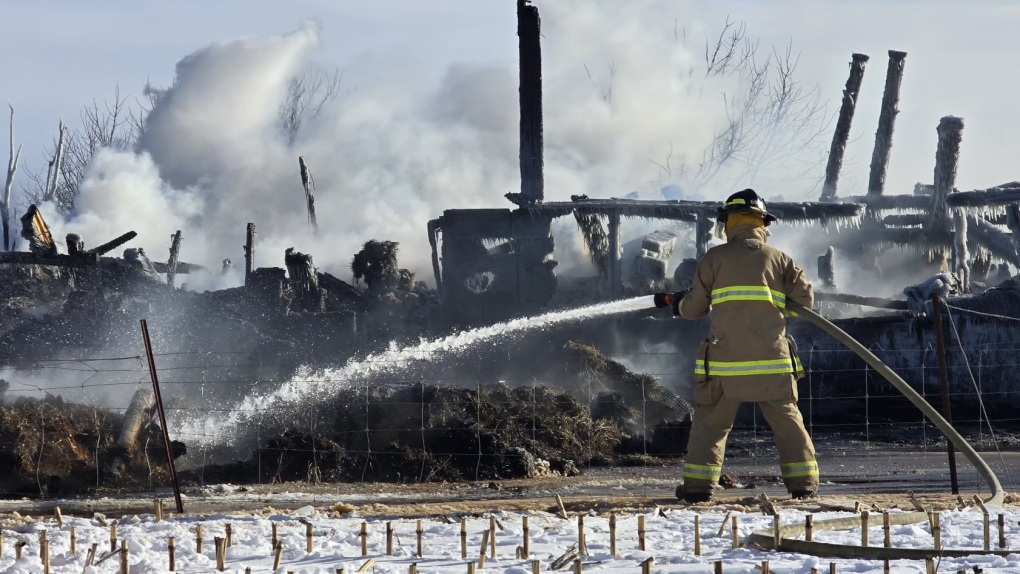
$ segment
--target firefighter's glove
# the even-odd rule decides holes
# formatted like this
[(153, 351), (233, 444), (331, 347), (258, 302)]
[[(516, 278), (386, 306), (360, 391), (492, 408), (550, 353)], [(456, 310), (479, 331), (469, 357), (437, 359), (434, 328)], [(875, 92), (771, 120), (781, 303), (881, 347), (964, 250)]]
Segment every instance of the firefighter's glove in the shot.
[(654, 303), (657, 308), (671, 307), (674, 315), (679, 316), (680, 314), (679, 310), (682, 299), (687, 293), (687, 291), (680, 291), (673, 293), (656, 293), (654, 296)]
[(672, 293), (671, 308), (674, 316), (680, 316), (680, 309), (681, 303), (683, 299), (689, 291), (687, 290)]

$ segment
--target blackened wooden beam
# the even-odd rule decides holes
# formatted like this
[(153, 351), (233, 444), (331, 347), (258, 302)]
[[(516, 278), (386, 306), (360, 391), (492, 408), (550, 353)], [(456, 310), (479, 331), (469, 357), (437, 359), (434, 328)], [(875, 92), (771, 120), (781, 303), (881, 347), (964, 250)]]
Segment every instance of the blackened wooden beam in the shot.
[(898, 110), (899, 95), (903, 75), (906, 52), (890, 50), (884, 91), (875, 142), (870, 169), (868, 195), (881, 195), (884, 191), (886, 177), (893, 138), (895, 120)]
[(854, 53), (850, 65), (850, 73), (843, 92), (843, 99), (834, 134), (827, 163), (821, 197), (822, 201), (830, 200), (836, 196), (839, 176), (847, 143), (849, 138), (852, 121), (858, 99), (866, 64), (870, 58), (866, 55)]
[(962, 118), (950, 116), (942, 117), (937, 129), (938, 141), (934, 174), (934, 188), (931, 200), (931, 211), (929, 215), (929, 225), (933, 231), (947, 231), (950, 226), (949, 211), (946, 201), (949, 195), (954, 190), (964, 123)]

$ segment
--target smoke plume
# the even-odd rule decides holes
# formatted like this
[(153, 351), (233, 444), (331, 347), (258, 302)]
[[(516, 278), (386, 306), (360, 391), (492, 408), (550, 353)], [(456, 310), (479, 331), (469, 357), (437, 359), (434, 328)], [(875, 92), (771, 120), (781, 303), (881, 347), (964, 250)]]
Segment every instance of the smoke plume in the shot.
[[(501, 195), (519, 189), (516, 65), (504, 63), (451, 63), (436, 86), (410, 77), (374, 77), (368, 84), (345, 78), (344, 97), (329, 101), (317, 116), (303, 122), (292, 140), (279, 127), (279, 110), (292, 79), (309, 68), (323, 33), (316, 24), (307, 24), (287, 35), (226, 40), (197, 50), (177, 63), (175, 82), (160, 95), (133, 152), (101, 151), (89, 167), (74, 214), (54, 224), (58, 235), (74, 230), (92, 246), (133, 228), (140, 235), (132, 245), (145, 247), (151, 258), (163, 261), (171, 233), (180, 228), (184, 236), (181, 259), (219, 270), (222, 259), (240, 260), (246, 222), (256, 222), (258, 233), (257, 265), (281, 267), (283, 250), (291, 246), (314, 255), (318, 267), (346, 278), (349, 259), (368, 238), (400, 241), (402, 265), (431, 278), (424, 224), (449, 208), (510, 207)], [(694, 165), (726, 119), (723, 92), (739, 90), (740, 77), (692, 76), (704, 46), (691, 45), (657, 22), (657, 10), (572, 2), (543, 4), (547, 200), (563, 200), (575, 193), (607, 198), (634, 191), (653, 197), (666, 182), (684, 184), (684, 171)], [(316, 209), (321, 233), (310, 233), (296, 158), (304, 155), (315, 179)], [(225, 278), (190, 277), (189, 286), (222, 287), (240, 280), (236, 273)], [(702, 193), (714, 197), (731, 190), (722, 178)]]

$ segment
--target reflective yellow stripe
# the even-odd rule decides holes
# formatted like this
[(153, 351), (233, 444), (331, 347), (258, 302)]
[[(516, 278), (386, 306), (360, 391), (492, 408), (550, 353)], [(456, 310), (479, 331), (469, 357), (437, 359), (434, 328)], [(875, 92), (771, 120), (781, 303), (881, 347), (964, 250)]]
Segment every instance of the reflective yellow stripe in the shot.
[(778, 308), (785, 309), (786, 305), (786, 298), (785, 294), (779, 291), (771, 289), (766, 286), (745, 286), (737, 285), (712, 290), (711, 295), (711, 301), (713, 305), (731, 301), (765, 301), (771, 303)]
[(716, 482), (721, 476), (722, 466), (701, 465), (686, 463), (684, 465), (683, 477), (705, 480), (712, 482)]
[(696, 360), (695, 373), (702, 375), (710, 374), (714, 376), (741, 376), (767, 374), (783, 374), (803, 370), (799, 362), (788, 358), (774, 360), (734, 362), (718, 361), (710, 361), (706, 372), (705, 361), (701, 359)]
[(813, 461), (804, 461), (806, 462), (786, 463), (781, 465), (782, 471), (782, 476), (785, 478), (812, 476), (816, 476), (819, 474), (817, 462)]

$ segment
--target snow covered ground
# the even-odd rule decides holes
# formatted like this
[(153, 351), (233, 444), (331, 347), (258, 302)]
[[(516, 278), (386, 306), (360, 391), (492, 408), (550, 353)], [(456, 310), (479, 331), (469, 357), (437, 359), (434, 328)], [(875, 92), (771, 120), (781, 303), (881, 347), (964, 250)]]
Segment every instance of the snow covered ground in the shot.
[[(168, 539), (176, 537), (176, 572), (209, 573), (216, 571), (214, 537), (224, 537), (226, 524), (231, 524), (233, 544), (226, 553), (225, 571), (241, 574), (249, 567), (253, 573), (273, 571), (274, 552), (271, 546), (271, 524), (276, 524), (284, 549), (278, 574), (335, 574), (340, 567), (353, 574), (370, 558), (376, 562), (364, 572), (378, 574), (406, 574), (413, 563), (421, 573), (468, 573), (467, 561), (478, 561), (483, 532), (489, 528), (488, 516), (468, 517), (468, 560), (461, 559), (459, 523), (448, 524), (435, 517), (422, 518), (424, 558), (416, 558), (416, 519), (394, 519), (394, 556), (386, 556), (385, 518), (338, 517), (306, 507), (287, 514), (261, 516), (245, 515), (171, 518), (158, 523), (153, 515), (127, 516), (115, 522), (119, 539), (128, 541), (130, 574), (168, 571)], [(732, 547), (730, 528), (717, 537), (725, 512), (707, 509), (700, 514), (701, 556), (693, 556), (694, 511), (669, 509), (664, 517), (654, 508), (645, 513), (647, 551), (638, 551), (637, 514), (617, 516), (617, 559), (610, 554), (608, 516), (584, 516), (588, 556), (582, 560), (584, 572), (639, 572), (642, 561), (654, 556), (653, 572), (712, 572), (712, 562), (722, 560), (725, 573), (755, 573), (754, 567), (769, 559), (772, 573), (809, 573), (812, 567), (828, 573), (829, 559)], [(0, 574), (35, 574), (44, 571), (39, 555), (40, 532), (47, 531), (53, 574), (117, 574), (120, 570), (119, 556), (112, 556), (95, 566), (85, 567), (86, 553), (93, 543), (98, 544), (97, 562), (110, 551), (110, 528), (93, 519), (65, 517), (61, 529), (52, 518), (43, 521), (5, 520)], [(529, 513), (531, 560), (516, 559), (515, 551), (522, 543), (522, 514), (494, 513), (504, 530), (497, 532), (497, 556), (487, 556), (483, 571), (492, 574), (531, 574), (533, 559), (539, 560), (543, 572), (578, 539), (578, 522), (542, 512)], [(1007, 557), (981, 556), (941, 560), (940, 572), (953, 572), (978, 565), (986, 572), (1020, 572), (1020, 511), (992, 508), (992, 548), (997, 545), (996, 513), (1005, 512), (1008, 543), (1017, 545), (1018, 553)], [(969, 510), (941, 513), (942, 537), (944, 547), (982, 549), (982, 521), (980, 512)], [(892, 527), (893, 547), (932, 547), (932, 536), (926, 523)], [(738, 516), (742, 540), (753, 530), (771, 527), (771, 519), (760, 514), (732, 513)], [(860, 545), (860, 529), (836, 532), (816, 531), (815, 541)], [(882, 561), (836, 560), (839, 572), (882, 572)], [(895, 561), (892, 572), (924, 572), (924, 561)], [(874, 517), (868, 534), (872, 544), (882, 544), (881, 517)], [(804, 512), (783, 511), (782, 523), (803, 522)], [(368, 555), (363, 557), (359, 532), (364, 521), (368, 529)], [(302, 519), (313, 524), (313, 552), (306, 552), (306, 529)], [(196, 553), (196, 525), (203, 524), (203, 553)], [(70, 528), (76, 529), (77, 553), (70, 553)], [(815, 514), (817, 520), (849, 516), (844, 513)], [(15, 543), (24, 541), (23, 558), (15, 560)]]

